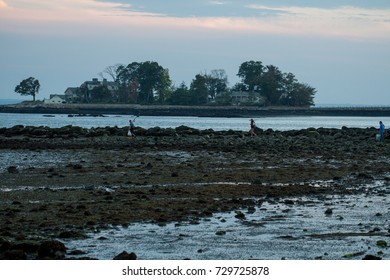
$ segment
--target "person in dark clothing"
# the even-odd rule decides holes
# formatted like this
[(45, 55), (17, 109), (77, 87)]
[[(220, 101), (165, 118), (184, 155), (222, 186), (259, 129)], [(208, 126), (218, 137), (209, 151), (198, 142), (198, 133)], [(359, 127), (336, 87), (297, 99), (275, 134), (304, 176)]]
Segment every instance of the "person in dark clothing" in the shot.
[(255, 130), (256, 126), (255, 122), (252, 118), (250, 121), (250, 131), (249, 131), (251, 136), (256, 136)]
[(131, 120), (129, 120), (129, 127), (128, 136), (135, 136), (134, 130), (135, 126), (133, 121)]
[(379, 123), (380, 140), (380, 142), (384, 142), (385, 136), (385, 131), (386, 133), (385, 126), (381, 120)]

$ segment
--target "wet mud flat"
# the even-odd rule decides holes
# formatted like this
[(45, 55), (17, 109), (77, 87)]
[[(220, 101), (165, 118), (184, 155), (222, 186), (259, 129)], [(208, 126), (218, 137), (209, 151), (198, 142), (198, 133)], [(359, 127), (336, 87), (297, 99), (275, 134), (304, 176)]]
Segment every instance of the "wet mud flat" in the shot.
[(100, 259), (110, 259), (125, 247), (135, 252), (140, 259), (217, 259), (274, 259), (306, 260), (315, 259), (361, 259), (368, 255), (384, 259), (390, 259), (389, 250), (385, 245), (388, 241), (388, 211), (390, 200), (387, 195), (390, 191), (389, 186), (365, 186), (364, 194), (311, 196), (288, 199), (261, 199), (262, 203), (257, 202), (258, 206), (241, 208), (228, 212), (216, 213), (211, 216), (188, 221), (172, 222), (164, 224), (148, 223), (134, 223), (124, 226), (113, 226), (89, 233), (86, 239), (70, 241), (66, 244), (71, 250), (81, 249), (90, 257)]
[(0, 131), (1, 162), (0, 239), (2, 255), (8, 250), (21, 250), (20, 244), (24, 244), (24, 256), (29, 259), (37, 258), (34, 248), (46, 240), (58, 240), (66, 246), (63, 258), (86, 258), (111, 259), (123, 251), (134, 252), (140, 259), (317, 259), (363, 258), (368, 255), (389, 260), (390, 211), (389, 200), (390, 168), (388, 143), (376, 143), (373, 129), (314, 129), (282, 132), (257, 130), (257, 137), (251, 137), (245, 133), (232, 131), (216, 132), (209, 130), (200, 131), (189, 128), (137, 130), (139, 136), (132, 138), (126, 137), (126, 128), (83, 129), (75, 127), (59, 129), (19, 127)]

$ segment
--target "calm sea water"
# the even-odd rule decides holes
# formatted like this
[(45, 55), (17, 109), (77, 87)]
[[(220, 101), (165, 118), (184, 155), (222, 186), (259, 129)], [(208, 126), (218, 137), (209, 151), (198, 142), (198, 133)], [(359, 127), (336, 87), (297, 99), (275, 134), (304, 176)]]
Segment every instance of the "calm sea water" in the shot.
[[(123, 127), (128, 126), (129, 119), (134, 119), (134, 116), (122, 115), (107, 115), (103, 117), (94, 117), (90, 116), (82, 117), (70, 117), (64, 114), (49, 115), (35, 114), (22, 114), (0, 113), (0, 127), (12, 127), (16, 125), (33, 126), (46, 126), (56, 128), (69, 125), (78, 126), (86, 128), (113, 126)], [(311, 127), (318, 128), (322, 127), (327, 128), (341, 128), (342, 126), (358, 128), (379, 127), (379, 120), (390, 126), (390, 117), (313, 117), (307, 116), (301, 117), (282, 116), (284, 117), (265, 117), (255, 118), (256, 125), (263, 129), (272, 129), (282, 131), (288, 130), (303, 129)], [(141, 116), (134, 121), (136, 125), (147, 129), (152, 127), (173, 128), (183, 125), (199, 129), (212, 129), (217, 131), (230, 129), (240, 131), (247, 131), (249, 128), (249, 118), (226, 118), (192, 117), (150, 116)]]

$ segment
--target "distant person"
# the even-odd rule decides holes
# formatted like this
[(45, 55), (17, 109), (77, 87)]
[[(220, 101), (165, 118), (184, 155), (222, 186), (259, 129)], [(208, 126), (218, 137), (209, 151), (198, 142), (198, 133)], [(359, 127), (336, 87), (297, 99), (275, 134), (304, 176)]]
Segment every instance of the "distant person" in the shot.
[(134, 130), (135, 126), (134, 123), (135, 119), (133, 122), (130, 118), (129, 123), (128, 137), (129, 136), (135, 136)]
[(381, 120), (379, 123), (380, 140), (380, 142), (384, 142), (385, 134), (385, 126)]
[(255, 122), (252, 118), (250, 121), (250, 135), (252, 136), (256, 136), (255, 130), (256, 126)]

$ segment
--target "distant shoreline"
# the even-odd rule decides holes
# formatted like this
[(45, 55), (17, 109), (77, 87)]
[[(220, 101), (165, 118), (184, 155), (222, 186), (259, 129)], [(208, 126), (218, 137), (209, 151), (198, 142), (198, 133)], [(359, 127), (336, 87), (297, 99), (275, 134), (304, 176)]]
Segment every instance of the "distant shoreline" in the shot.
[(116, 115), (132, 115), (155, 116), (187, 116), (210, 117), (251, 117), (292, 116), (361, 116), (386, 117), (390, 116), (390, 107), (317, 107), (313, 108), (303, 107), (262, 107), (240, 106), (182, 106), (160, 105), (145, 105), (123, 104), (62, 104), (58, 105), (48, 104), (23, 104), (0, 105), (0, 113), (20, 113), (43, 114), (82, 114), (101, 115), (105, 114)]

